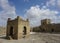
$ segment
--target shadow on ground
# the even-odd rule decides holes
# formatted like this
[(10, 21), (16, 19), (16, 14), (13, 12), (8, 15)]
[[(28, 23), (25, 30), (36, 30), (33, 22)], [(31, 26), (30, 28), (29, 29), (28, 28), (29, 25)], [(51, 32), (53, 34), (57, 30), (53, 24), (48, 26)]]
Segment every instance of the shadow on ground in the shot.
[(6, 39), (6, 36), (2, 36), (4, 37), (0, 37), (0, 39)]

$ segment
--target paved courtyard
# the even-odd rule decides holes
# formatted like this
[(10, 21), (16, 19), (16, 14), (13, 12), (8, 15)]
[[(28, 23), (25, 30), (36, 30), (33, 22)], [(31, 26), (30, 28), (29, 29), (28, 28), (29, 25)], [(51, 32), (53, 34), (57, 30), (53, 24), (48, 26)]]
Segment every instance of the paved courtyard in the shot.
[(5, 39), (5, 35), (0, 35), (0, 43), (60, 43), (60, 34), (56, 34), (44, 33), (33, 33), (35, 34), (31, 34), (29, 38), (24, 38), (17, 40), (7, 40)]

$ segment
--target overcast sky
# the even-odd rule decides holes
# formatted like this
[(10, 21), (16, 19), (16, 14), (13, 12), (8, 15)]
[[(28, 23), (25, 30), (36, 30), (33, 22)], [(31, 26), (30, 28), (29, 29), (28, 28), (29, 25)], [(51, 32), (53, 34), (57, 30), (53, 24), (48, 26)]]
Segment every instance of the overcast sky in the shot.
[(25, 19), (28, 18), (30, 22), (30, 26), (39, 26), (40, 24), (40, 20), (43, 19), (48, 19), (46, 18), (51, 19), (51, 22), (54, 23), (60, 23), (60, 0), (0, 0), (0, 26), (5, 26), (8, 18), (16, 18), (17, 15), (18, 17), (18, 15)]

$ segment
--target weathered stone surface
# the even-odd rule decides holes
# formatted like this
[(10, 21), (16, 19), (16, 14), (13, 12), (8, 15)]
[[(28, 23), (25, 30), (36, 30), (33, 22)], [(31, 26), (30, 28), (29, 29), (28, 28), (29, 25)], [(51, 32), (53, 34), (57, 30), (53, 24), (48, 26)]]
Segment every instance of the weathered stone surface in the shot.
[(24, 20), (18, 16), (17, 15), (17, 18), (13, 19), (15, 20), (11, 20), (10, 18), (8, 18), (7, 25), (6, 37), (12, 36), (10, 37), (13, 39), (17, 39), (25, 37), (23, 36), (28, 37), (30, 33), (30, 29), (29, 22), (28, 20)]
[(42, 20), (41, 21), (41, 25), (37, 27), (35, 27), (34, 26), (33, 31), (38, 32), (48, 32), (53, 33), (51, 32), (58, 33), (60, 32), (60, 23), (51, 23), (51, 20), (49, 19), (44, 19)]

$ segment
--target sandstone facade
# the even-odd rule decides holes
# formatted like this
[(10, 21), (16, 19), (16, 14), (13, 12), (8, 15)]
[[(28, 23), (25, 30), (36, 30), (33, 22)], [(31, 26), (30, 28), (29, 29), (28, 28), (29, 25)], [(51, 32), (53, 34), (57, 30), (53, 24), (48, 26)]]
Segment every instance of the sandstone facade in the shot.
[(18, 16), (17, 17), (17, 18), (13, 19), (15, 20), (11, 20), (10, 18), (8, 18), (7, 25), (6, 37), (8, 38), (17, 39), (28, 37), (29, 37), (30, 33), (30, 28), (28, 19), (26, 20), (24, 20)]
[(38, 32), (60, 32), (60, 23), (51, 23), (51, 20), (49, 19), (43, 19), (45, 20), (41, 20), (41, 25), (37, 27), (35, 27), (34, 26), (33, 31)]

